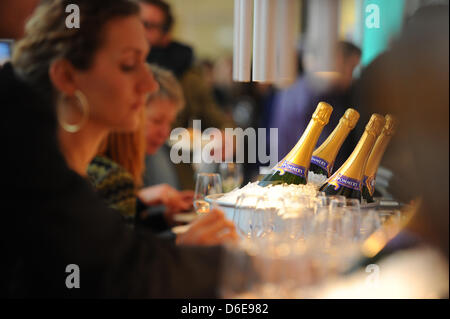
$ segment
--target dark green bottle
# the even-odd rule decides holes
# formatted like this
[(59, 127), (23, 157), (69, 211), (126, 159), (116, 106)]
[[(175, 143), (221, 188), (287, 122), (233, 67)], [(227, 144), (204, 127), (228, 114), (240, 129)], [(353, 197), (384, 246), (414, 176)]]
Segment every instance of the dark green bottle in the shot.
[(309, 171), (310, 171), (318, 175), (322, 175), (328, 177), (328, 171), (324, 169), (324, 168), (313, 163), (310, 163), (310, 166)]
[(369, 177), (365, 176), (363, 178), (362, 195), (361, 193), (362, 198), (366, 200), (367, 203), (372, 203), (374, 202), (373, 197), (373, 192), (372, 194), (369, 190), (368, 184), (374, 191), (374, 187), (375, 185), (374, 180), (368, 180), (368, 178)]
[(361, 201), (362, 182), (367, 161), (367, 160), (376, 140), (382, 129), (385, 121), (384, 117), (378, 114), (373, 114), (369, 122), (366, 126), (365, 131), (354, 150), (344, 164), (321, 186), (320, 191), (324, 192), (328, 195), (341, 195), (347, 198), (355, 198)]
[(260, 186), (264, 186), (280, 184), (307, 184), (308, 174), (312, 153), (323, 128), (328, 122), (333, 109), (330, 105), (324, 102), (320, 102), (317, 107), (305, 131), (297, 143), (284, 159), (279, 162), (273, 169), (272, 173), (266, 175), (259, 183)]

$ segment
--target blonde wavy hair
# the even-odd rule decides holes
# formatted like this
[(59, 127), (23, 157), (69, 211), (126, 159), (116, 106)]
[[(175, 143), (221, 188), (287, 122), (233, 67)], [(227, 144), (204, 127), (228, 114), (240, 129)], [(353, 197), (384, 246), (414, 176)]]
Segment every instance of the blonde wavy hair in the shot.
[(147, 107), (151, 107), (153, 102), (158, 99), (167, 99), (174, 103), (178, 112), (184, 108), (185, 104), (185, 100), (182, 87), (178, 80), (172, 72), (168, 70), (151, 63), (150, 68), (156, 81), (159, 85), (159, 90), (156, 92), (150, 95), (147, 101)]
[(182, 88), (175, 76), (169, 71), (155, 65), (150, 65), (154, 77), (159, 86), (159, 90), (148, 97), (147, 107), (142, 109), (140, 115), (140, 121), (138, 129), (132, 133), (114, 132), (110, 133), (99, 148), (99, 155), (106, 156), (126, 169), (133, 177), (136, 189), (142, 187), (142, 179), (145, 166), (146, 140), (147, 118), (147, 110), (152, 107), (152, 103), (158, 98), (167, 99), (173, 102), (176, 106), (178, 112), (184, 108), (185, 102)]

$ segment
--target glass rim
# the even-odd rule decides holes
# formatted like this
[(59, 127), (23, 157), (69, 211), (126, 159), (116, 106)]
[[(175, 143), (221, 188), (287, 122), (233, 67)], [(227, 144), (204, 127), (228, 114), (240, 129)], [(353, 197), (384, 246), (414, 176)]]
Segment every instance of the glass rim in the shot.
[(202, 173), (197, 173), (197, 176), (219, 176), (220, 178), (220, 174), (216, 173), (206, 173), (200, 172)]

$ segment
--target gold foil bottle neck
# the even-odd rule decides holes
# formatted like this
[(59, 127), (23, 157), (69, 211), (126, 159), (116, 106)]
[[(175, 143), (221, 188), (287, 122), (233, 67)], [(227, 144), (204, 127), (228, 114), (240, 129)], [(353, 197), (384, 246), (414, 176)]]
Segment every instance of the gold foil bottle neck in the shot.
[(360, 113), (355, 110), (351, 108), (347, 109), (340, 121), (343, 121), (344, 124), (347, 125), (350, 130), (354, 129), (360, 117)]
[(323, 102), (320, 102), (317, 107), (312, 117), (315, 121), (318, 121), (321, 125), (325, 126), (329, 121), (329, 119), (333, 110), (333, 107), (327, 103)]
[(397, 126), (397, 120), (393, 115), (389, 114), (388, 113), (385, 117), (385, 124), (383, 129), (382, 132), (385, 135), (390, 136), (394, 134), (396, 130)]
[(382, 130), (385, 123), (385, 119), (384, 116), (377, 114), (373, 114), (365, 128), (365, 131), (377, 137), (379, 136)]

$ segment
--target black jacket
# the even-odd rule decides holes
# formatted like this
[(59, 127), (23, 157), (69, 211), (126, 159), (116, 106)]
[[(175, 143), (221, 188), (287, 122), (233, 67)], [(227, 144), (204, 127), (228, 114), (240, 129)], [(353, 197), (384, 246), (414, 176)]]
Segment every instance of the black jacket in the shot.
[[(52, 103), (40, 97), (15, 76), (11, 65), (6, 65), (0, 71), (0, 123), (2, 147), (1, 161), (2, 175), (1, 204), (2, 216), (0, 234), (0, 297), (181, 297), (216, 297), (220, 261), (222, 252), (220, 248), (177, 247), (168, 241), (159, 239), (146, 232), (131, 231), (123, 222), (119, 214), (106, 207), (87, 181), (69, 169), (59, 149), (56, 135), (57, 123)], [(80, 288), (67, 289), (66, 284), (66, 266), (74, 263), (80, 268)]]
[(192, 48), (188, 46), (178, 42), (172, 40), (167, 47), (152, 47), (150, 53), (147, 58), (147, 62), (151, 64), (156, 64), (173, 72), (176, 77), (180, 79), (185, 72), (191, 67), (194, 59), (194, 54)]

